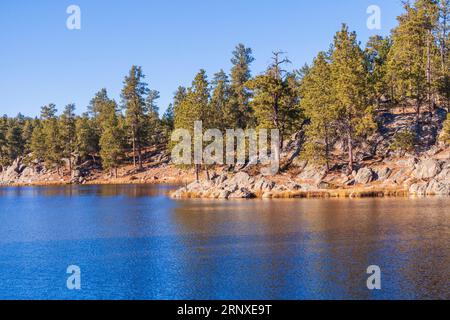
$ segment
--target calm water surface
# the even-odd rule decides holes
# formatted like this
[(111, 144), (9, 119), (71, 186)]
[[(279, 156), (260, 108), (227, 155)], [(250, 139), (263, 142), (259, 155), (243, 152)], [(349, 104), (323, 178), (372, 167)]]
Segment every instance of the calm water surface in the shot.
[[(0, 188), (0, 299), (348, 299), (413, 299), (450, 298), (450, 198), (411, 199), (310, 200), (205, 201), (201, 200), (173, 201), (167, 197), (170, 187), (152, 186), (77, 186), (73, 187), (52, 187)], [(379, 265), (382, 271), (382, 291), (369, 291), (366, 286), (368, 265)], [(71, 291), (66, 288), (68, 265), (78, 265), (81, 269), (81, 291)]]

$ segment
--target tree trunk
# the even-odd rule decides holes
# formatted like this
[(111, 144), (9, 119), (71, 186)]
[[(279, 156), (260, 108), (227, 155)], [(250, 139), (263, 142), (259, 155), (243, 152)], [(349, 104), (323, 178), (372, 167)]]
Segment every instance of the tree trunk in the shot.
[(325, 139), (325, 158), (326, 162), (327, 174), (330, 170), (329, 155), (329, 146), (328, 135), (326, 132)]
[(197, 164), (195, 164), (195, 169), (196, 181), (199, 182), (199, 165)]
[(135, 131), (133, 128), (132, 139), (132, 144), (133, 160), (133, 166), (136, 167), (136, 138)]
[(433, 106), (431, 96), (431, 42), (430, 44), (431, 29), (427, 38), (427, 65), (426, 69), (427, 89), (427, 100), (430, 113), (431, 112), (433, 111)]
[(139, 144), (137, 149), (138, 151), (138, 156), (139, 170), (142, 170), (143, 169), (142, 156), (141, 147)]
[(114, 169), (114, 173), (116, 180), (118, 176), (118, 170), (116, 166)]
[(347, 134), (348, 152), (348, 157), (349, 157), (348, 161), (349, 161), (348, 171), (350, 174), (353, 170), (353, 141), (352, 136), (350, 131), (349, 130)]
[(210, 181), (210, 176), (209, 171), (207, 166), (205, 164), (205, 169), (207, 180), (208, 181)]
[(446, 52), (447, 30), (447, 10), (444, 10), (443, 15), (442, 28), (440, 52), (441, 54), (441, 61), (442, 73), (444, 76), (445, 72), (446, 58), (445, 54)]
[(419, 126), (420, 122), (420, 113), (421, 103), (420, 99), (417, 99), (416, 104), (416, 125)]

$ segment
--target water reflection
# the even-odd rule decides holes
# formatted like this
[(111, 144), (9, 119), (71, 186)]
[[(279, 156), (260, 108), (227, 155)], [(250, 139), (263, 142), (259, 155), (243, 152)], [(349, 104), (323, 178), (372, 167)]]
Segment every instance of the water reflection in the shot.
[[(166, 196), (173, 187), (147, 186), (110, 186), (53, 187), (49, 188), (0, 188), (0, 272), (1, 298), (35, 298), (78, 299), (100, 298), (155, 299), (323, 299), (450, 298), (450, 219), (449, 198), (410, 199), (219, 201), (197, 200), (173, 201)], [(64, 286), (65, 268), (72, 263), (80, 265), (85, 275), (84, 288), (80, 293), (67, 292)], [(381, 266), (383, 291), (368, 291), (365, 285), (367, 267), (374, 264)]]

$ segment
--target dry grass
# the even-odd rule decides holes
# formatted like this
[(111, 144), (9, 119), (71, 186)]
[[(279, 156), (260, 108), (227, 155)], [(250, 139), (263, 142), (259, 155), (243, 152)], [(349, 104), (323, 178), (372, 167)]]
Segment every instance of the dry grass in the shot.
[[(259, 199), (265, 198), (274, 199), (306, 199), (329, 198), (371, 198), (394, 197), (407, 197), (409, 194), (407, 190), (403, 189), (382, 188), (369, 190), (359, 189), (342, 189), (332, 190), (296, 191), (270, 192), (266, 194), (262, 192), (256, 192), (255, 197)], [(182, 198), (185, 199), (213, 198), (212, 195), (206, 192), (188, 192), (183, 193)]]

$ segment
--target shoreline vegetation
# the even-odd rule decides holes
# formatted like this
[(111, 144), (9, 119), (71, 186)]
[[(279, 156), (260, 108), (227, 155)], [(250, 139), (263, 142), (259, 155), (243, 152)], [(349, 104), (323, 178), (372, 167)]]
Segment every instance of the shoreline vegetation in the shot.
[[(106, 89), (101, 89), (91, 100), (86, 113), (76, 116), (74, 104), (68, 104), (60, 115), (54, 103), (42, 106), (40, 117), (33, 118), (22, 115), (0, 117), (0, 185), (127, 184), (178, 184), (182, 186), (171, 196), (178, 198), (247, 199), (258, 198), (369, 197), (419, 195), (450, 195), (450, 0), (416, 0), (404, 4), (404, 11), (389, 37), (372, 36), (364, 47), (344, 23), (335, 36), (329, 50), (318, 53), (311, 64), (296, 68), (283, 51), (273, 52), (270, 63), (263, 72), (252, 75), (253, 51), (239, 43), (232, 53), (230, 72), (218, 71), (210, 80), (203, 68), (197, 73), (190, 87), (178, 87), (172, 102), (160, 118), (158, 105), (159, 91), (150, 88), (140, 66), (133, 66), (124, 78), (120, 102), (110, 99)], [(192, 135), (195, 121), (202, 121), (202, 130), (215, 129), (223, 133), (232, 128), (279, 130), (280, 167), (277, 175), (265, 176), (260, 175), (261, 164), (252, 165), (248, 155), (243, 165), (174, 165), (170, 155), (177, 142), (171, 139), (174, 130), (184, 129)]]

